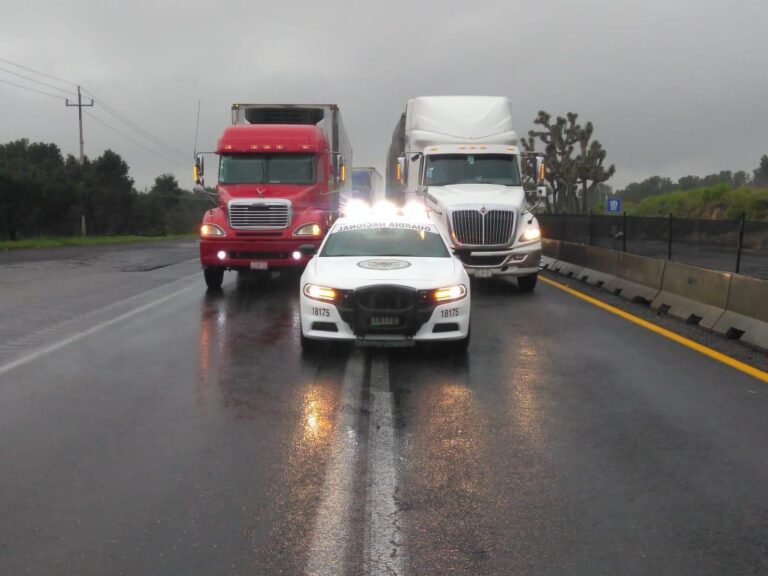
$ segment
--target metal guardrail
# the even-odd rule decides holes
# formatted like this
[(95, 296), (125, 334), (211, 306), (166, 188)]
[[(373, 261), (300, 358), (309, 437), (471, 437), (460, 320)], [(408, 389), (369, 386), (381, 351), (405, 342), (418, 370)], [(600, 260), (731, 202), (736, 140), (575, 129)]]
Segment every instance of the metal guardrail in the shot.
[(735, 220), (708, 220), (667, 217), (646, 217), (621, 215), (577, 214), (537, 214), (544, 238), (596, 246), (713, 269), (768, 278), (768, 221), (756, 221), (743, 218)]

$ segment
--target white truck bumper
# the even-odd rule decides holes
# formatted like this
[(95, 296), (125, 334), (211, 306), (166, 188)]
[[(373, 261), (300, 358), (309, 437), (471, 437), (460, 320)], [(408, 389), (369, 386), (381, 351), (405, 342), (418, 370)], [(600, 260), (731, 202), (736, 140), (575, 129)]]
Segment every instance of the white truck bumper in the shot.
[(523, 276), (538, 273), (540, 268), (541, 256), (541, 243), (537, 242), (530, 245), (515, 248), (511, 250), (497, 251), (473, 251), (468, 258), (462, 258), (466, 271), (470, 276), (483, 277), (502, 275)]

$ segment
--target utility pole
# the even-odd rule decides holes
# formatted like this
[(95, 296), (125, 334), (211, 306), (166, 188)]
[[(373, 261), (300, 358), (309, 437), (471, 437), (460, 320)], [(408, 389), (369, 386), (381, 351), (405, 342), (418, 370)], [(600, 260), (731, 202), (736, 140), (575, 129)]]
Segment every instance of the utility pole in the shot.
[[(81, 166), (84, 164), (85, 157), (84, 152), (84, 146), (82, 108), (85, 107), (94, 107), (94, 101), (92, 98), (89, 104), (83, 104), (82, 99), (81, 88), (79, 84), (77, 87), (77, 103), (70, 103), (69, 99), (66, 99), (66, 107), (78, 107), (79, 133), (79, 146), (80, 154), (79, 159)], [(84, 205), (81, 208), (81, 235), (86, 237), (86, 223)]]

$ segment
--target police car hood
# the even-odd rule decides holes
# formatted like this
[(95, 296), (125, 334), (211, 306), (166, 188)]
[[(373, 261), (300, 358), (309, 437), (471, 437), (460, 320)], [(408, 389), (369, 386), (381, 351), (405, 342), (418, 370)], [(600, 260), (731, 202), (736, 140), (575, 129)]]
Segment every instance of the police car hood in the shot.
[(316, 257), (310, 264), (315, 282), (341, 289), (348, 289), (377, 284), (395, 284), (409, 286), (420, 289), (439, 287), (446, 282), (455, 282), (460, 275), (461, 263), (452, 257), (441, 257), (441, 258), (382, 256), (374, 257)]

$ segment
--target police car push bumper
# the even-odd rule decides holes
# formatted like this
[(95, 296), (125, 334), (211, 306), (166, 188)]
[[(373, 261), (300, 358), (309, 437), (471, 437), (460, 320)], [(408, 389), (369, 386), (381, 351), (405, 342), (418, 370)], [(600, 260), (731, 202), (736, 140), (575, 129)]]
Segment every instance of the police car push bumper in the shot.
[[(302, 332), (307, 337), (315, 339), (343, 341), (375, 342), (442, 341), (460, 340), (466, 337), (469, 331), (471, 303), (469, 293), (459, 301), (433, 305), (425, 321), (417, 326), (414, 334), (407, 334), (409, 326), (402, 318), (407, 314), (398, 314), (376, 311), (365, 315), (366, 326), (361, 325), (358, 310), (354, 310), (352, 318), (346, 313), (344, 318), (336, 305), (311, 299), (301, 294), (301, 316)], [(386, 286), (373, 286), (372, 288), (386, 288)]]

